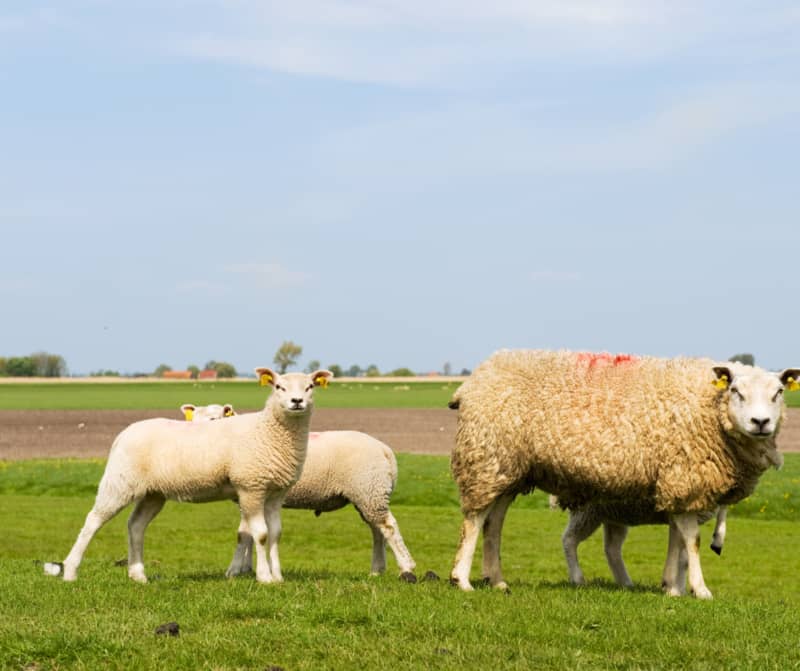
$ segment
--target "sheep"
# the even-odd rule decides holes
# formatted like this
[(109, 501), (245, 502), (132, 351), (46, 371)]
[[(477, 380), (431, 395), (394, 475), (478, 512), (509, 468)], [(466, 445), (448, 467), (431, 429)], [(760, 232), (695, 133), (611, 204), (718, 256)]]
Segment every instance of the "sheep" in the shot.
[[(74, 581), (85, 550), (95, 533), (131, 502), (136, 504), (128, 522), (128, 575), (134, 581), (147, 583), (143, 562), (144, 530), (168, 500), (199, 502), (227, 499), (237, 500), (256, 543), (256, 578), (260, 583), (283, 582), (277, 546), (281, 535), (280, 508), (287, 490), (297, 481), (305, 459), (315, 386), (326, 386), (333, 373), (321, 369), (309, 375), (298, 373), (280, 375), (267, 368), (255, 368), (261, 384), (274, 387), (262, 412), (230, 417), (226, 421), (188, 422), (157, 418), (131, 424), (119, 434), (112, 445), (94, 504), (74, 545), (62, 564), (48, 563), (44, 572), (53, 575), (63, 574), (63, 580)], [(268, 539), (269, 559), (265, 547)]]
[[(381, 575), (386, 569), (385, 545), (389, 543), (400, 570), (400, 578), (408, 582), (417, 582), (413, 572), (416, 565), (404, 542), (397, 523), (389, 508), (389, 500), (396, 484), (398, 468), (395, 456), (390, 447), (370, 435), (355, 431), (310, 432), (305, 462), (299, 480), (288, 492), (283, 504), (285, 508), (314, 510), (316, 515), (339, 509), (351, 502), (372, 532), (373, 544), (371, 575)], [(237, 547), (226, 575), (231, 577), (252, 572), (252, 539), (246, 520), (242, 518), (237, 534)], [(206, 421), (234, 415), (232, 404), (191, 407), (192, 412), (187, 413), (188, 403), (180, 406), (188, 421)]]
[[(622, 556), (622, 546), (627, 535), (628, 527), (644, 524), (670, 524), (668, 513), (655, 511), (650, 504), (633, 502), (607, 503), (593, 502), (570, 511), (568, 524), (562, 536), (562, 544), (567, 564), (570, 582), (577, 585), (585, 584), (585, 579), (579, 564), (577, 554), (577, 546), (594, 533), (602, 523), (604, 534), (604, 550), (609, 567), (616, 582), (623, 587), (631, 587), (633, 583), (628, 574)], [(668, 553), (662, 577), (662, 587), (666, 593), (675, 596), (682, 595), (685, 591), (686, 554), (677, 543), (675, 527), (671, 525)], [(714, 552), (721, 554), (726, 531), (727, 506), (719, 506), (716, 512), (717, 521), (712, 540), (711, 547)], [(713, 512), (698, 513), (698, 524), (703, 524), (713, 517)]]
[(220, 419), (235, 415), (232, 404), (226, 404), (222, 405), (216, 404), (212, 404), (205, 406), (197, 406), (187, 403), (180, 406), (180, 410), (183, 412), (184, 416), (187, 421), (208, 421)]
[(463, 516), (461, 537), (450, 579), (463, 590), (470, 590), (469, 573), (480, 529), (484, 532), (483, 570), (491, 585), (506, 590), (499, 559), (501, 531), (505, 513), (516, 495), (538, 487), (557, 496), (564, 507), (575, 509), (592, 502), (643, 502), (649, 508), (668, 515), (676, 549), (686, 549), (689, 587), (697, 598), (713, 598), (703, 579), (698, 552), (698, 515), (741, 500), (752, 492), (762, 472), (783, 462), (774, 443), (784, 414), (783, 387), (796, 388), (799, 369), (787, 369), (778, 374), (739, 364), (723, 366), (706, 359), (637, 357), (618, 355), (502, 349), (480, 365), (455, 393), (449, 406), (459, 410), (456, 441), (451, 458), (451, 470), (459, 489)]

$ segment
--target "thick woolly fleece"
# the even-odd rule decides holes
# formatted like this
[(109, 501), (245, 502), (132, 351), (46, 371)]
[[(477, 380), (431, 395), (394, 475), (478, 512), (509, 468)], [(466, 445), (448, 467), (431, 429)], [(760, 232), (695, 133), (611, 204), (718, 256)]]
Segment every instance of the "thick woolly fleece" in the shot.
[(648, 523), (656, 512), (676, 513), (714, 510), (718, 504), (732, 504), (750, 495), (764, 469), (781, 464), (774, 437), (755, 440), (736, 431), (727, 413), (730, 393), (715, 387), (714, 361), (699, 359), (663, 359), (530, 350), (502, 350), (483, 362), (456, 392), (451, 405), (460, 407), (456, 443), (451, 460), (452, 472), (460, 490), (464, 514), (484, 510), (502, 493), (525, 493), (535, 486), (557, 495), (562, 506), (576, 509), (591, 501), (597, 503), (644, 502), (638, 514), (622, 523)]

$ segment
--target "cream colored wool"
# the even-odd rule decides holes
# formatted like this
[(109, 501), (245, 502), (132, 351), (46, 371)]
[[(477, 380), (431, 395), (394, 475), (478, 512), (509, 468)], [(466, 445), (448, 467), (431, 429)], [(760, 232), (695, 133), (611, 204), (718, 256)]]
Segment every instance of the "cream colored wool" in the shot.
[[(389, 501), (397, 480), (397, 463), (393, 452), (386, 444), (369, 435), (354, 431), (327, 431), (310, 434), (305, 463), (299, 481), (287, 492), (283, 507), (314, 510), (316, 514), (337, 510), (351, 502), (373, 533), (372, 574), (379, 574), (385, 571), (385, 543), (393, 550), (401, 575), (407, 580), (412, 580), (415, 563), (402, 538), (399, 527), (389, 508)], [(230, 576), (248, 572), (252, 561), (249, 551), (251, 540), (245, 524), (239, 528), (239, 544), (226, 574)]]
[(716, 366), (709, 359), (669, 359), (566, 352), (502, 350), (480, 365), (454, 395), (450, 406), (459, 409), (456, 443), (451, 458), (451, 469), (460, 492), (464, 519), (451, 580), (465, 590), (472, 589), (468, 577), (479, 533), (484, 531), (483, 572), (493, 586), (506, 590), (500, 564), (500, 540), (505, 513), (516, 495), (538, 487), (558, 496), (561, 505), (572, 509), (591, 504), (641, 505), (634, 519), (662, 519), (664, 513), (670, 524), (670, 544), (663, 582), (670, 594), (679, 594), (682, 565), (677, 556), (684, 556), (690, 590), (699, 598), (713, 598), (704, 582), (698, 554), (698, 515), (749, 496), (763, 471), (783, 462), (774, 442), (784, 414), (783, 385), (795, 386), (800, 370), (788, 369), (779, 375), (739, 364)]
[(652, 500), (654, 511), (681, 512), (714, 510), (719, 503), (730, 504), (749, 496), (764, 470), (781, 462), (773, 437), (756, 441), (736, 432), (727, 413), (728, 393), (715, 388), (711, 360), (679, 358), (669, 360), (645, 357), (614, 365), (569, 352), (529, 351), (500, 351), (479, 366), (453, 396), (459, 405), (459, 424), (450, 466), (461, 493), (463, 512), (483, 510), (502, 493), (525, 493), (535, 486), (557, 495), (563, 507), (576, 508), (591, 501)]

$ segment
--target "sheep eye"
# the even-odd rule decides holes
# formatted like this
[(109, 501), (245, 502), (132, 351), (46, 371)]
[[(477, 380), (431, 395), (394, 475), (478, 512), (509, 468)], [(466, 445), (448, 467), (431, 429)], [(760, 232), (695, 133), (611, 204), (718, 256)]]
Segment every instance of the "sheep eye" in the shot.
[(738, 400), (744, 401), (744, 397), (740, 391), (735, 387), (731, 387), (731, 392), (736, 396), (740, 399)]
[(784, 388), (780, 388), (775, 394), (772, 399), (772, 402), (775, 402), (780, 398), (784, 391)]
[(276, 385), (275, 388), (280, 391), (285, 391), (285, 388), (280, 385)]
[(312, 384), (308, 386), (307, 385), (306, 391), (308, 391), (312, 390), (314, 385)]

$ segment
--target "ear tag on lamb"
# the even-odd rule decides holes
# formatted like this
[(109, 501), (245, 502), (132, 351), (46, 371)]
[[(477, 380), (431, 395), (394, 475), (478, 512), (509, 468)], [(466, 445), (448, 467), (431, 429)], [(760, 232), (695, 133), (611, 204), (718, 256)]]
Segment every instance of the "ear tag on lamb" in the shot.
[[(328, 378), (323, 375), (319, 375), (315, 380), (316, 383), (324, 389), (328, 387)], [(800, 387), (800, 385), (797, 386)]]
[(796, 391), (800, 390), (800, 383), (792, 377), (787, 378), (787, 389), (790, 391)]
[(265, 386), (269, 385), (272, 381), (272, 376), (268, 373), (262, 373), (260, 377), (260, 386)]
[(184, 410), (185, 420), (188, 421), (192, 421), (193, 417), (193, 410), (189, 409), (185, 409), (187, 410)]
[(226, 408), (224, 412), (224, 416), (227, 417), (232, 416), (233, 414), (233, 410), (230, 408)]
[(713, 384), (717, 389), (722, 390), (726, 389), (728, 386), (728, 375), (721, 375), (718, 379), (713, 382)]

